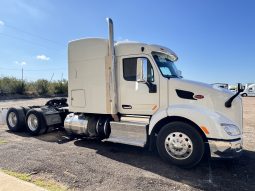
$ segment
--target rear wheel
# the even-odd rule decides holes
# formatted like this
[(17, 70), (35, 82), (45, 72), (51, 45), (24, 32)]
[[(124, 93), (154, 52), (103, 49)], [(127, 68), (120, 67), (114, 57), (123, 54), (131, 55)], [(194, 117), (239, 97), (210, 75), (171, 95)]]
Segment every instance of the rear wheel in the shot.
[(173, 122), (164, 126), (160, 131), (157, 138), (157, 147), (159, 155), (166, 161), (174, 164), (179, 166), (189, 168), (194, 166), (199, 163), (203, 156), (204, 152), (204, 144), (203, 140), (201, 136), (194, 127), (188, 124), (181, 122)]
[(245, 97), (247, 97), (247, 95), (248, 94), (244, 93), (240, 96)]
[(46, 123), (42, 112), (40, 109), (32, 109), (28, 111), (26, 117), (26, 124), (28, 133), (34, 136), (39, 135), (45, 133), (46, 133), (47, 129)]
[(20, 131), (24, 129), (25, 125), (25, 116), (24, 112), (22, 108), (10, 108), (7, 113), (6, 118), (7, 125), (10, 130), (14, 132)]

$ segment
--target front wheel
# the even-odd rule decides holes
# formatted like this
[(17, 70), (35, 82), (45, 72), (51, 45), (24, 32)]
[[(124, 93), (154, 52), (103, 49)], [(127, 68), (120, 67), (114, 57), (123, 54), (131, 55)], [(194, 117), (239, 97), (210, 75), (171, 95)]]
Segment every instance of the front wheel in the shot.
[(247, 95), (248, 94), (244, 93), (240, 96), (245, 97), (247, 97)]
[(157, 138), (157, 147), (159, 155), (166, 161), (182, 167), (189, 168), (194, 166), (199, 163), (203, 156), (205, 148), (203, 140), (201, 136), (197, 130), (192, 126), (186, 123), (182, 122), (173, 122), (164, 126), (160, 131)]

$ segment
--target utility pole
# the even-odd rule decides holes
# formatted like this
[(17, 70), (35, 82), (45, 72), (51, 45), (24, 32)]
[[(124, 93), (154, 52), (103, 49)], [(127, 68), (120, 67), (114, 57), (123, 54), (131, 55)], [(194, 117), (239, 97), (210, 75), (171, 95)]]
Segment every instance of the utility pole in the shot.
[(22, 68), (22, 84), (23, 82), (23, 66)]
[(23, 74), (23, 66), (22, 69), (22, 79), (21, 83), (22, 87), (22, 95), (24, 92), (24, 87)]
[(54, 72), (51, 77), (50, 82), (51, 82), (54, 76)]

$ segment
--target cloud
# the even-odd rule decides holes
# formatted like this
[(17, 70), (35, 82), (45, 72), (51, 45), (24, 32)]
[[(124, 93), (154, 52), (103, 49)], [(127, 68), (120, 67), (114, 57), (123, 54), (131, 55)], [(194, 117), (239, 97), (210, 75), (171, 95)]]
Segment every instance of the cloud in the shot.
[(37, 54), (36, 59), (44, 61), (49, 61), (50, 59), (50, 58), (43, 54), (39, 55), (38, 56)]
[(117, 39), (118, 41), (122, 41), (127, 42), (129, 41), (129, 39), (125, 39), (122, 37), (120, 35)]
[(15, 60), (15, 64), (17, 64), (23, 66), (27, 64), (25, 61), (20, 61), (22, 62), (16, 61)]
[(5, 24), (1, 19), (0, 22), (0, 26), (4, 26)]

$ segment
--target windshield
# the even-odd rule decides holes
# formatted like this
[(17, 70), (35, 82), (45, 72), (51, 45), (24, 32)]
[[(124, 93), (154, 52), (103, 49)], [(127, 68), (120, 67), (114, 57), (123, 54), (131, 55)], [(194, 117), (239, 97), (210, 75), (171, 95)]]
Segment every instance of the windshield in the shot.
[(156, 52), (152, 52), (152, 55), (158, 67), (159, 68), (162, 75), (167, 78), (171, 78), (172, 77), (177, 78), (181, 78), (180, 72), (179, 71), (175, 65), (173, 61), (169, 60), (172, 59), (167, 54)]

